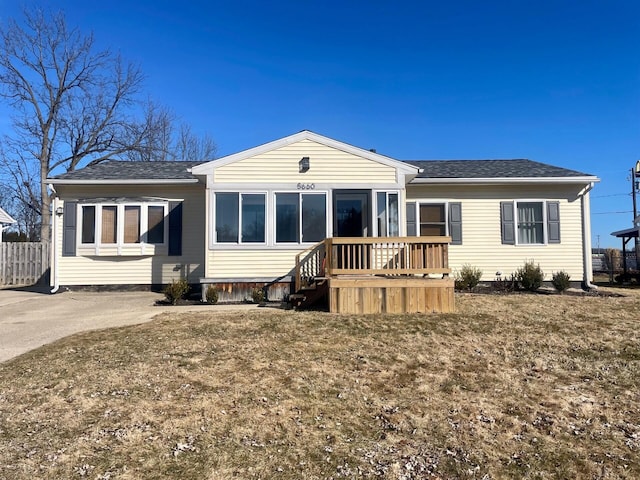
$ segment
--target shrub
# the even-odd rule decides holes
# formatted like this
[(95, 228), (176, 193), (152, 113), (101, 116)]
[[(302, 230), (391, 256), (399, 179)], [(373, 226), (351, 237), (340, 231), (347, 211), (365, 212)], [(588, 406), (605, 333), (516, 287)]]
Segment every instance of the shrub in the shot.
[(544, 274), (539, 265), (534, 264), (533, 260), (525, 262), (524, 266), (517, 270), (516, 277), (523, 289), (530, 291), (536, 291), (542, 284), (544, 278)]
[(570, 276), (567, 272), (563, 271), (559, 271), (552, 274), (552, 283), (554, 287), (558, 292), (562, 293), (570, 287)]
[(252, 299), (254, 303), (258, 303), (259, 304), (264, 302), (265, 300), (265, 293), (262, 287), (255, 287), (252, 291)]
[(179, 300), (185, 297), (189, 290), (189, 285), (186, 278), (180, 278), (182, 279), (172, 281), (172, 283), (167, 285), (163, 290), (166, 300), (173, 305), (176, 305)]
[(509, 277), (505, 277), (499, 276), (496, 279), (493, 283), (493, 287), (496, 291), (505, 293), (509, 293), (515, 291), (517, 287), (518, 282), (515, 274), (511, 274)]
[(471, 290), (475, 288), (478, 284), (482, 276), (482, 272), (479, 268), (473, 267), (468, 264), (462, 266), (460, 271), (455, 273), (455, 288), (459, 290)]
[(206, 303), (211, 304), (216, 304), (218, 301), (218, 288), (213, 285), (209, 285), (206, 290), (205, 295)]

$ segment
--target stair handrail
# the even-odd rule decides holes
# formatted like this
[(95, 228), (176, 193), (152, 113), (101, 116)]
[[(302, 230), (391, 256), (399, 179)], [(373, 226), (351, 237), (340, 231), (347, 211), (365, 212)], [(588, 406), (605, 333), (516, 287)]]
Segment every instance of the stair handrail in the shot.
[(325, 239), (309, 247), (296, 255), (295, 260), (295, 291), (299, 291), (302, 287), (303, 276), (303, 271), (308, 275), (304, 275), (307, 280), (312, 277), (316, 277), (325, 275), (323, 271), (324, 267), (326, 247), (325, 245), (326, 239)]

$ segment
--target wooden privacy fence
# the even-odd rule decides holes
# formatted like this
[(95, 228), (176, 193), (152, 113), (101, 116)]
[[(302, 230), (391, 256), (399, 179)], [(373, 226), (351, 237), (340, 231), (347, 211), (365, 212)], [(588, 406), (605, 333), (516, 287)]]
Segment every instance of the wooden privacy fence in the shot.
[(0, 244), (0, 285), (32, 285), (41, 281), (49, 269), (50, 263), (50, 244), (38, 242), (4, 242)]

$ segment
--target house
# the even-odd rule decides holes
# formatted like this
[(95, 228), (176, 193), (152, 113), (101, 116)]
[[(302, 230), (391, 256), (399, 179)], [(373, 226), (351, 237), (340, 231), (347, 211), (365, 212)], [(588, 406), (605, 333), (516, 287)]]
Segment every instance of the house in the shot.
[(8, 213), (1, 208), (0, 209), (0, 243), (2, 243), (3, 239), (3, 232), (6, 228), (15, 223), (16, 223), (16, 220), (11, 217)]
[(323, 277), (328, 270), (348, 275), (392, 273), (407, 282), (443, 279), (466, 263), (482, 269), (484, 281), (511, 274), (528, 259), (540, 264), (548, 281), (553, 271), (566, 270), (573, 281), (591, 285), (590, 207), (589, 193), (598, 177), (528, 160), (458, 160), (401, 161), (307, 131), (302, 132), (209, 162), (161, 162), (141, 163), (109, 161), (48, 179), (54, 194), (52, 286), (103, 285), (158, 285), (186, 276), (190, 283), (219, 286), (222, 300), (240, 300), (254, 287), (267, 285), (270, 298), (278, 298), (301, 288), (305, 278)]

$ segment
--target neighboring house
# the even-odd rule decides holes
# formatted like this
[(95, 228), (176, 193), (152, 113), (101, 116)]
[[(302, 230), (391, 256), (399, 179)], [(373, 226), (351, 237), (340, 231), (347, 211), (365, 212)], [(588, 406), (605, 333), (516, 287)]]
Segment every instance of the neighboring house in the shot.
[(3, 239), (3, 231), (8, 227), (17, 222), (16, 221), (16, 220), (11, 217), (8, 213), (1, 208), (0, 209), (0, 243), (2, 243)]
[(589, 284), (591, 273), (589, 193), (598, 177), (527, 160), (401, 161), (303, 130), (294, 135), (209, 162), (159, 162), (143, 163), (110, 161), (48, 179), (54, 190), (54, 253), (51, 279), (54, 286), (95, 285), (161, 285), (183, 276), (191, 283), (216, 284), (222, 288), (222, 299), (237, 300), (248, 291), (243, 286), (272, 284), (271, 298), (288, 293), (297, 255), (327, 237), (395, 237), (436, 236), (451, 237), (447, 260), (454, 272), (466, 263), (482, 269), (484, 281), (511, 274), (528, 259), (540, 264), (548, 281), (553, 271), (566, 270), (574, 281)]

